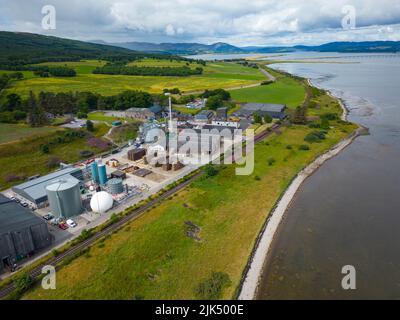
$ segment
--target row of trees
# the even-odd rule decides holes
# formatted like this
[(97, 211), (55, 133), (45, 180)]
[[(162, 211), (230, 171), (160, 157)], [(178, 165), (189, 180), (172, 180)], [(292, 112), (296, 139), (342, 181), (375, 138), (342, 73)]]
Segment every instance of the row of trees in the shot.
[(20, 80), (24, 78), (24, 76), (22, 72), (15, 72), (13, 73), (3, 74), (0, 78), (0, 92), (7, 87), (8, 84), (13, 80)]
[[(3, 105), (0, 109), (0, 123), (14, 123), (26, 119), (26, 112), (20, 110), (22, 103), (20, 96), (16, 94), (10, 94)], [(20, 72), (16, 72), (14, 73), (5, 74), (0, 77), (0, 92), (7, 87), (9, 83), (13, 80), (18, 80), (23, 79), (24, 75)]]
[(84, 115), (93, 110), (125, 110), (132, 107), (143, 108), (147, 108), (152, 106), (155, 101), (163, 105), (167, 104), (166, 96), (160, 95), (152, 95), (148, 93), (140, 91), (126, 91), (117, 95), (111, 96), (104, 96), (90, 92), (79, 92), (75, 93), (69, 92), (66, 93), (40, 92), (37, 96), (31, 92), (28, 99), (23, 100), (20, 95), (13, 93), (7, 95), (3, 103), (0, 107), (0, 122), (12, 123), (27, 119), (29, 124), (33, 126), (39, 126), (48, 123), (46, 113), (54, 115), (75, 114), (79, 114), (84, 117)]
[(265, 113), (264, 116), (262, 116), (258, 113), (257, 112), (253, 115), (254, 119), (254, 122), (260, 124), (264, 123), (262, 122), (269, 124), (267, 123), (272, 123), (273, 119), (268, 113)]
[(223, 89), (216, 89), (214, 90), (207, 90), (200, 96), (203, 98), (207, 98), (206, 107), (207, 109), (214, 110), (224, 105), (224, 102), (230, 101), (231, 97), (231, 96), (229, 92)]
[(73, 69), (66, 66), (48, 67), (50, 66), (31, 66), (29, 69), (35, 73), (33, 74), (43, 77), (55, 76), (56, 77), (71, 77), (76, 76), (76, 71)]
[(102, 67), (98, 67), (92, 72), (95, 74), (121, 75), (128, 75), (151, 76), (185, 76), (198, 75), (203, 73), (203, 69), (200, 67), (196, 67), (194, 70), (187, 66), (177, 67), (160, 67), (138, 66), (127, 66), (122, 64), (116, 63), (109, 63)]

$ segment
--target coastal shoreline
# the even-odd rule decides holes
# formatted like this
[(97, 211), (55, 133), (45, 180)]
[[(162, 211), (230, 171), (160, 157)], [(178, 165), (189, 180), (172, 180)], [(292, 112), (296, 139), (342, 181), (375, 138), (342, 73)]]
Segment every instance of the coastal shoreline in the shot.
[(310, 79), (308, 78), (306, 81), (309, 86), (318, 88), (319, 89), (325, 90), (330, 97), (338, 101), (339, 104), (343, 111), (341, 116), (341, 120), (346, 121), (347, 121), (348, 116), (350, 111), (349, 110), (341, 98), (335, 96), (331, 91), (323, 89), (312, 83)]
[[(279, 226), (283, 219), (285, 214), (303, 183), (319, 169), (325, 162), (334, 157), (351, 144), (357, 137), (361, 135), (364, 128), (358, 124), (358, 128), (354, 132), (314, 160), (297, 174), (280, 198), (268, 217), (259, 235), (255, 246), (249, 259), (249, 263), (239, 290), (238, 300), (252, 300), (256, 298), (259, 283), (262, 273)], [(329, 95), (338, 101), (343, 111), (341, 118), (343, 121), (347, 121), (349, 111), (341, 99), (334, 96), (330, 91), (326, 91)], [(307, 85), (317, 87), (312, 84), (310, 79), (307, 79)]]

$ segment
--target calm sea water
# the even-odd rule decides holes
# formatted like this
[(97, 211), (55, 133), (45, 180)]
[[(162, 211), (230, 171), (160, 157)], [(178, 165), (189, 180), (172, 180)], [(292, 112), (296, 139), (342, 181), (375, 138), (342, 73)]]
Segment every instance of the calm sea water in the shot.
[[(338, 156), (324, 164), (302, 187), (286, 214), (266, 263), (258, 295), (258, 299), (400, 299), (400, 55), (358, 55), (354, 57), (334, 53), (335, 61), (349, 61), (355, 64), (312, 63), (300, 64), (278, 64), (273, 67), (311, 79), (315, 85), (329, 90), (344, 100), (350, 111), (349, 119), (369, 127), (371, 135), (358, 138), (355, 142)], [(356, 291), (344, 291), (341, 286), (342, 276), (341, 271), (344, 265), (353, 265), (356, 269)], [(311, 55), (302, 53), (286, 56), (301, 59)], [(331, 54), (313, 54), (312, 57), (332, 57)]]
[[(361, 137), (339, 155), (326, 163), (312, 176), (307, 180), (295, 198), (281, 225), (266, 263), (258, 295), (258, 299), (400, 299), (400, 55), (317, 53), (310, 52), (281, 55), (273, 58), (286, 60), (299, 59), (312, 59), (317, 61), (354, 62), (350, 64), (326, 63), (307, 63), (277, 64), (272, 66), (310, 79), (315, 85), (329, 90), (344, 101), (350, 110), (349, 120), (362, 124), (370, 129), (370, 135)], [(345, 264), (356, 267), (356, 291), (346, 291), (341, 288), (342, 268)], [(241, 56), (208, 55), (200, 58), (207, 59), (222, 59), (237, 58)]]

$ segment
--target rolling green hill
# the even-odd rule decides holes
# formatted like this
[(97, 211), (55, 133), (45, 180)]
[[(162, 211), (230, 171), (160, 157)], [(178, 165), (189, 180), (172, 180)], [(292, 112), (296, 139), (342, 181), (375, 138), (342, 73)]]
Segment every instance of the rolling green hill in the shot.
[(164, 55), (152, 55), (138, 52), (123, 48), (99, 44), (90, 43), (79, 41), (35, 34), (28, 33), (6, 32), (0, 31), (0, 64), (3, 69), (11, 69), (28, 64), (38, 63), (52, 61), (78, 61), (82, 59), (122, 60), (132, 60), (149, 56), (168, 57)]

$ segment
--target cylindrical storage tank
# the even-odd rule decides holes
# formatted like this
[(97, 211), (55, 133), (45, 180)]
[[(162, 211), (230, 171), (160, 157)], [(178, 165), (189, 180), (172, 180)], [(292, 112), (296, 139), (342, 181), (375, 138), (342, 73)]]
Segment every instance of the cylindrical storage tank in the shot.
[(99, 179), (98, 166), (96, 161), (95, 161), (91, 163), (91, 167), (92, 179), (95, 183), (99, 183)]
[(108, 179), (107, 178), (106, 166), (103, 164), (98, 164), (99, 183), (102, 185), (104, 185), (106, 184)]
[(72, 179), (63, 179), (54, 182), (46, 187), (46, 191), (48, 199), (52, 212), (55, 217), (62, 217), (67, 218), (75, 216), (81, 214), (83, 210), (82, 201), (80, 191), (80, 184), (78, 180)]
[(112, 208), (113, 204), (113, 200), (112, 196), (108, 193), (104, 191), (101, 191), (94, 194), (90, 202), (90, 205), (93, 211), (97, 213), (103, 213), (107, 211)]
[(123, 183), (122, 179), (118, 178), (113, 178), (108, 181), (109, 192), (112, 194), (118, 194), (123, 193), (124, 189), (123, 187)]

